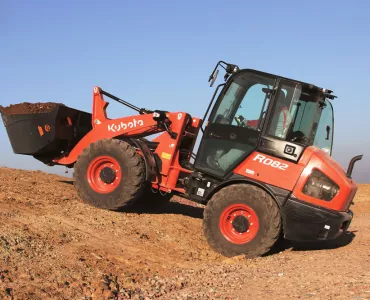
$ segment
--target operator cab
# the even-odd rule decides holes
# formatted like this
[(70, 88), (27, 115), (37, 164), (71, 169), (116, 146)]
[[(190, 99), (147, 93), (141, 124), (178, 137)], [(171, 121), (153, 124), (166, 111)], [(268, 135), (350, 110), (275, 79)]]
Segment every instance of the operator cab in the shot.
[(229, 174), (247, 157), (255, 150), (295, 162), (298, 161), (305, 148), (312, 145), (322, 149), (331, 156), (333, 133), (333, 107), (327, 98), (329, 94), (324, 90), (313, 85), (254, 70), (240, 70), (236, 67), (236, 72), (229, 78), (220, 93), (209, 117), (194, 165), (195, 169), (218, 178), (223, 178)]

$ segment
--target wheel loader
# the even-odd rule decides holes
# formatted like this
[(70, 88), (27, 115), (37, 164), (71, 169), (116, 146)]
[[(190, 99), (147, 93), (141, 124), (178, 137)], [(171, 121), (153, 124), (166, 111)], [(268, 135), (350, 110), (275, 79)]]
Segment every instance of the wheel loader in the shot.
[[(334, 116), (331, 102), (335, 97), (332, 91), (314, 85), (251, 69), (241, 69), (236, 65), (219, 61), (209, 78), (212, 87), (221, 69), (225, 71), (224, 82), (217, 86), (203, 118), (194, 117), (185, 111), (173, 112), (140, 108), (117, 97), (97, 86), (93, 87), (93, 105), (91, 114), (59, 104), (47, 112), (24, 114), (7, 114), (3, 111), (2, 116), (14, 153), (30, 155), (48, 165), (61, 165), (74, 169), (74, 185), (81, 199), (86, 203), (102, 209), (119, 210), (135, 207), (158, 207), (168, 201), (174, 194), (205, 205), (203, 223), (203, 230), (208, 242), (213, 249), (225, 256), (245, 255), (250, 258), (264, 255), (282, 238), (294, 241), (324, 241), (336, 238), (348, 230), (353, 216), (350, 208), (358, 187), (351, 176), (355, 162), (361, 159), (362, 155), (354, 157), (349, 164), (347, 171), (331, 158), (334, 128)], [(136, 111), (135, 115), (112, 119), (107, 116), (108, 97)], [(199, 136), (200, 144), (197, 153), (193, 152)]]

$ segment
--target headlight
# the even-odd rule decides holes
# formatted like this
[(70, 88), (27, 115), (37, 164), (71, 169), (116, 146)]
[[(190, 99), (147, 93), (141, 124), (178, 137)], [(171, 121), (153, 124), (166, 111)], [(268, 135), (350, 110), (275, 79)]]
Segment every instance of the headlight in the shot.
[(302, 191), (306, 195), (326, 201), (330, 201), (336, 196), (339, 191), (339, 186), (329, 178), (321, 172), (317, 170), (314, 170), (309, 177)]

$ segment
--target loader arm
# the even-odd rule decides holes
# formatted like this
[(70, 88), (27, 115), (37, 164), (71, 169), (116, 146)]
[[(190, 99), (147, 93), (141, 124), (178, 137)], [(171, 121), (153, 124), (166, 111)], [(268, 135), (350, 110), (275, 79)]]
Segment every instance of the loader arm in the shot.
[(104, 121), (109, 120), (107, 117), (106, 110), (110, 102), (106, 102), (103, 98), (103, 95), (105, 95), (111, 99), (136, 111), (141, 115), (144, 114), (150, 114), (154, 112), (144, 108), (140, 108), (107, 92), (103, 90), (100, 87), (96, 86), (93, 89), (93, 99), (92, 124), (92, 128)]
[[(75, 146), (70, 152), (60, 157), (53, 160), (54, 163), (62, 165), (70, 165), (75, 163), (80, 153), (92, 143), (106, 138), (127, 137), (133, 137), (137, 136), (144, 137), (153, 134), (165, 131), (166, 129), (158, 120), (154, 120), (152, 111), (143, 108), (141, 109), (103, 90), (96, 85), (93, 89), (93, 95), (92, 116), (91, 120), (92, 130), (85, 135)], [(116, 119), (109, 119), (106, 112), (109, 102), (104, 101), (103, 94), (110, 98), (138, 112), (138, 115), (125, 117)]]
[(69, 154), (61, 158), (57, 158), (52, 162), (63, 165), (71, 165), (76, 161), (79, 154), (92, 143), (96, 142), (96, 141), (108, 138), (114, 138), (122, 136), (129, 137), (133, 137), (137, 136), (144, 137), (156, 133), (166, 131), (158, 126), (158, 122), (154, 120), (152, 114), (146, 114), (144, 115), (139, 115), (120, 118), (111, 120), (106, 118), (102, 120), (102, 115), (99, 116), (99, 123), (95, 122), (93, 129), (84, 136), (76, 145)]

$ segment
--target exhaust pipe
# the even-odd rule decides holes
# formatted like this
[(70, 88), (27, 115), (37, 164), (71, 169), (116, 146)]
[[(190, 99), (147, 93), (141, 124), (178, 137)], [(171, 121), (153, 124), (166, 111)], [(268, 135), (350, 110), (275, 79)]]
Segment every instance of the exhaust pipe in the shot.
[(351, 178), (354, 166), (355, 163), (363, 158), (363, 155), (360, 155), (353, 157), (350, 162), (348, 167), (347, 174), (346, 174), (348, 178)]

